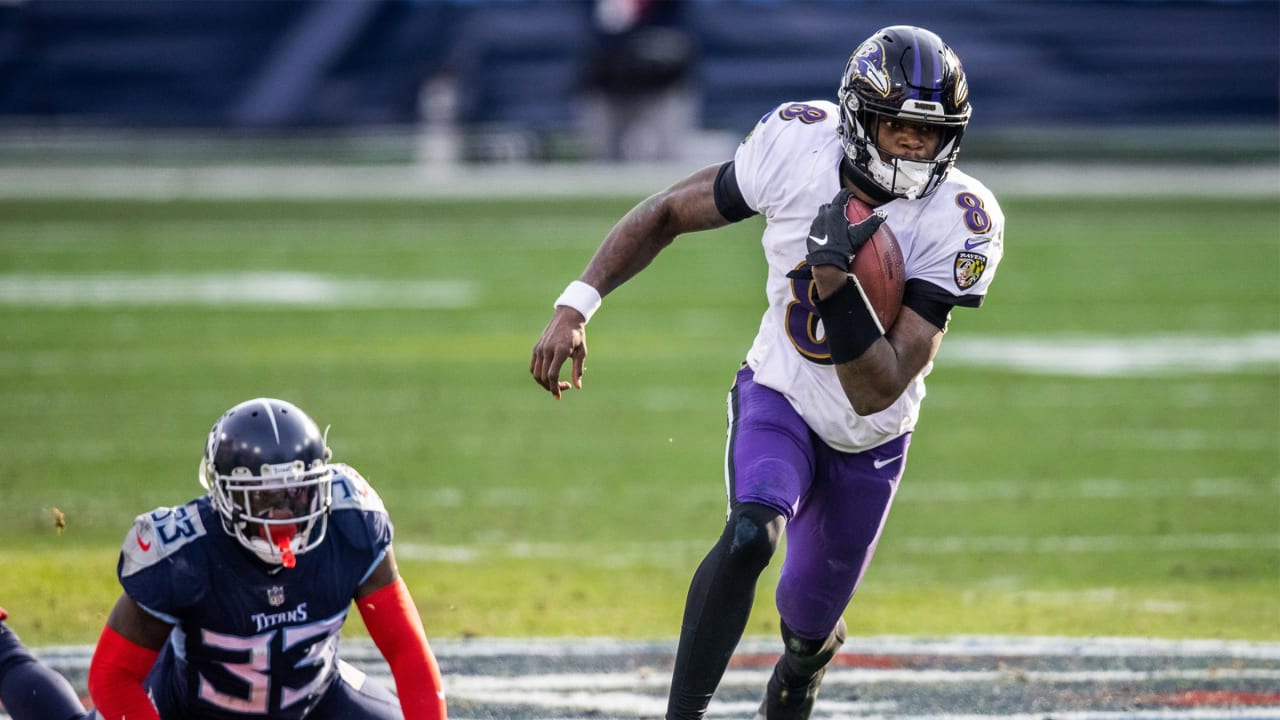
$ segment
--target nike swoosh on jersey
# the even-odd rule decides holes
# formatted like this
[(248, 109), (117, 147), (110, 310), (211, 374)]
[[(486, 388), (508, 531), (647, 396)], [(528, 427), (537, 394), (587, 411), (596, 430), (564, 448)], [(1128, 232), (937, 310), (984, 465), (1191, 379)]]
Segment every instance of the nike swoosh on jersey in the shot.
[(890, 458), (881, 460), (874, 460), (873, 464), (876, 469), (880, 469), (904, 457), (900, 454)]
[(990, 238), (970, 238), (965, 241), (965, 246), (966, 250), (971, 250), (991, 242)]
[(135, 539), (139, 548), (145, 552), (150, 550), (152, 543), (150, 542), (144, 542), (140, 534), (135, 530)]
[(816, 245), (822, 246), (826, 245), (828, 241), (828, 237), (826, 236), (819, 238), (813, 235), (809, 235), (809, 240), (813, 241)]

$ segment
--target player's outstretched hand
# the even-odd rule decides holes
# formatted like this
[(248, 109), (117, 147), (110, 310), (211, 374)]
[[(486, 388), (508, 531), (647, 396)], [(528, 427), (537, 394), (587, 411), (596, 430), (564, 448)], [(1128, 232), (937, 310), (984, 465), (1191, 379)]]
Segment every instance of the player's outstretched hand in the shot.
[[(587, 350), (585, 335), (586, 320), (580, 312), (567, 306), (558, 306), (532, 352), (530, 371), (535, 381), (550, 392), (556, 399), (560, 399), (563, 391), (573, 388), (581, 389), (584, 366)], [(571, 382), (560, 380), (560, 373), (563, 363), (572, 357)]]
[(879, 228), (886, 218), (883, 212), (875, 212), (856, 224), (850, 224), (846, 214), (846, 207), (853, 193), (846, 188), (842, 188), (832, 201), (822, 205), (812, 223), (807, 240), (808, 253), (806, 260), (811, 267), (822, 265), (835, 265), (843, 270), (847, 270), (855, 254)]

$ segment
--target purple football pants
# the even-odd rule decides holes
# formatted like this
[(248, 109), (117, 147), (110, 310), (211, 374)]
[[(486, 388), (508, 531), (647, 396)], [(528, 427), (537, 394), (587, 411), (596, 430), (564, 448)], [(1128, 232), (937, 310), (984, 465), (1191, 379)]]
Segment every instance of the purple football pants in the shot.
[(781, 619), (797, 636), (823, 639), (833, 629), (851, 599), (871, 561), (904, 469), (910, 432), (858, 455), (836, 451), (818, 438), (780, 393), (754, 383), (751, 368), (741, 368), (729, 397), (729, 432), (726, 459), (726, 478), (731, 505), (748, 502), (769, 506), (786, 517), (786, 550), (775, 598)]

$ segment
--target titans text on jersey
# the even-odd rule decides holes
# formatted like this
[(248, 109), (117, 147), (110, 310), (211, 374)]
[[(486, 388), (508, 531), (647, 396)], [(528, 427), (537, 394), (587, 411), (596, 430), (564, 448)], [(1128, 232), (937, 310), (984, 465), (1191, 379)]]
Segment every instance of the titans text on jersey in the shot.
[(207, 495), (180, 507), (158, 509), (138, 517), (124, 541), (117, 573), (126, 593), (146, 611), (175, 627), (157, 663), (169, 682), (154, 689), (158, 705), (195, 708), (201, 717), (231, 719), (253, 714), (286, 720), (300, 720), (314, 707), (337, 676), (338, 633), (345, 621), (355, 590), (386, 554), (394, 531), (380, 497), (349, 465), (333, 464), (333, 504), (329, 530), (322, 544), (297, 558), (297, 566), (286, 573), (251, 556), (232, 537), (218, 529), (219, 518)]

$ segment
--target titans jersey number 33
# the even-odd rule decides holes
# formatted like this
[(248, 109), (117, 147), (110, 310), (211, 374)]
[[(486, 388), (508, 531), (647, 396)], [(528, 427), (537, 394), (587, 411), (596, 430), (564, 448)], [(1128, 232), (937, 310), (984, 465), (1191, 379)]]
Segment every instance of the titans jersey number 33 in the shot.
[(385, 556), (394, 532), (381, 499), (360, 475), (347, 465), (333, 465), (333, 509), (324, 543), (299, 557), (295, 568), (270, 567), (250, 555), (218, 525), (222, 521), (205, 496), (178, 507), (156, 509), (138, 517), (125, 539), (117, 572), (125, 592), (146, 611), (175, 626), (148, 684), (158, 706), (176, 708), (181, 717), (222, 719), (254, 717), (299, 720), (314, 708), (336, 677), (338, 636), (358, 586)]

